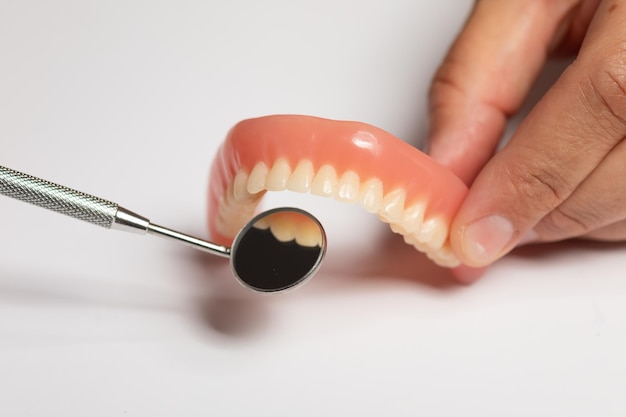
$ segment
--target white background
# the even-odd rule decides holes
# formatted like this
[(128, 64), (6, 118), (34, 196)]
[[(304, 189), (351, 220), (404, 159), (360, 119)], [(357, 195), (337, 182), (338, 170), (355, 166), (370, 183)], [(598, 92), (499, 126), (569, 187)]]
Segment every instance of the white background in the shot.
[[(383, 416), (626, 416), (626, 246), (572, 243), (520, 249), (495, 265), (481, 282), (469, 287), (455, 285), (446, 271), (435, 267), (358, 207), (286, 192), (270, 196), (265, 205), (297, 204), (316, 213), (328, 229), (329, 253), (320, 273), (304, 287), (282, 296), (257, 296), (234, 284), (227, 262), (159, 239), (108, 231), (6, 198), (0, 198), (0, 416), (237, 416)], [(0, 164), (116, 201), (158, 223), (199, 235), (206, 236), (206, 191), (211, 160), (228, 129), (240, 119), (274, 113), (300, 113), (372, 123), (414, 144), (424, 140), (426, 129), (426, 97), (429, 80), (470, 10), (472, 0), (414, 1), (306, 0), (165, 1), (1, 0), (0, 5)]]

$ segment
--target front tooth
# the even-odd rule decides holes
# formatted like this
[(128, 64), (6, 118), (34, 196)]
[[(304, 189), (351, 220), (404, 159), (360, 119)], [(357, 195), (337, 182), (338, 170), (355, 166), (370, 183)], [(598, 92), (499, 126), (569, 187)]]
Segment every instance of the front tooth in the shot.
[(424, 221), (420, 230), (416, 235), (417, 241), (426, 245), (431, 249), (436, 250), (442, 247), (446, 239), (448, 233), (448, 229), (444, 221), (438, 218), (431, 218)]
[(390, 223), (397, 223), (401, 218), (404, 206), (404, 202), (406, 197), (405, 191), (401, 189), (397, 189), (387, 194), (383, 199), (382, 205), (378, 212), (380, 218), (384, 221)]
[(314, 174), (314, 168), (312, 162), (308, 160), (301, 160), (298, 164), (293, 172), (289, 178), (286, 185), (289, 190), (296, 192), (300, 192), (304, 193), (309, 191), (313, 180)]
[(294, 240), (296, 235), (296, 227), (297, 227), (289, 216), (282, 216), (272, 216), (270, 223), (270, 229), (272, 233), (277, 240), (281, 242), (288, 242)]
[(264, 162), (258, 162), (254, 167), (251, 172), (248, 178), (247, 187), (247, 191), (251, 194), (256, 194), (264, 190), (265, 190), (265, 184), (269, 171), (267, 167)]
[(370, 213), (376, 213), (382, 205), (383, 197), (383, 188), (382, 183), (378, 178), (374, 178), (364, 182), (361, 186), (359, 192), (359, 201), (364, 210)]
[(282, 158), (276, 160), (274, 164), (267, 177), (265, 186), (268, 190), (273, 191), (281, 191), (285, 189), (288, 180), (291, 174), (291, 169), (286, 159)]
[(346, 171), (342, 176), (338, 182), (335, 197), (339, 201), (352, 203), (356, 201), (358, 196), (359, 188), (359, 176), (353, 171)]
[(332, 166), (328, 165), (323, 165), (318, 171), (313, 180), (311, 187), (311, 193), (317, 195), (328, 197), (333, 195), (337, 181), (337, 175), (335, 170)]
[(310, 227), (306, 227), (306, 225), (299, 225), (296, 233), (295, 240), (298, 245), (305, 247), (310, 247), (321, 246), (321, 234), (316, 224)]
[(236, 175), (233, 182), (233, 194), (235, 201), (240, 202), (249, 199), (250, 195), (247, 190), (248, 174), (243, 170), (239, 170)]

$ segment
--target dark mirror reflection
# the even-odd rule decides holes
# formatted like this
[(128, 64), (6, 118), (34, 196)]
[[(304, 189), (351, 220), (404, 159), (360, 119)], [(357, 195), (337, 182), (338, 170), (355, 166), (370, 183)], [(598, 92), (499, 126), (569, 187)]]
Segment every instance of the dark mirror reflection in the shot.
[(234, 273), (244, 285), (254, 290), (264, 292), (274, 292), (284, 290), (301, 284), (317, 270), (325, 253), (325, 234), (319, 222), (310, 214), (297, 209), (276, 209), (262, 214), (249, 226), (243, 229), (235, 241), (231, 250), (231, 262)]

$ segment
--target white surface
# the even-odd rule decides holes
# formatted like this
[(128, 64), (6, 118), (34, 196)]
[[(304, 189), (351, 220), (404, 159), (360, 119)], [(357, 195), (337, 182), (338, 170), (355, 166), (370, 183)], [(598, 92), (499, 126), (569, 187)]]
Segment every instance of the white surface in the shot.
[[(248, 293), (232, 282), (226, 262), (158, 239), (107, 231), (5, 198), (0, 199), (0, 416), (232, 416), (236, 415), (309, 416), (462, 416), (626, 416), (626, 303), (626, 246), (575, 243), (520, 250), (494, 266), (481, 283), (463, 288), (393, 236), (374, 218), (355, 206), (285, 193), (270, 198), (268, 205), (295, 201), (316, 213), (327, 227), (331, 248), (321, 272), (309, 284), (285, 296), (263, 297)], [(108, 1), (5, 1), (0, 2), (0, 163), (114, 200), (166, 226), (205, 235), (205, 191), (211, 158), (228, 129), (240, 119), (272, 113), (299, 113), (369, 122), (413, 142), (424, 138), (425, 102), (429, 79), (471, 7), (471, 0), (411, 1)]]

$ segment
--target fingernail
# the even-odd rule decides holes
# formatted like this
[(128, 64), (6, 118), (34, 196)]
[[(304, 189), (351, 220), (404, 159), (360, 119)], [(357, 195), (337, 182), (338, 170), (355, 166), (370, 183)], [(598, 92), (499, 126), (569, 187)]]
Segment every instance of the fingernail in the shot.
[(514, 230), (512, 223), (504, 217), (499, 215), (492, 215), (476, 221), (467, 226), (462, 236), (462, 244), (461, 249), (468, 262), (474, 266), (484, 266), (496, 260), (504, 248), (509, 243), (513, 236)]

